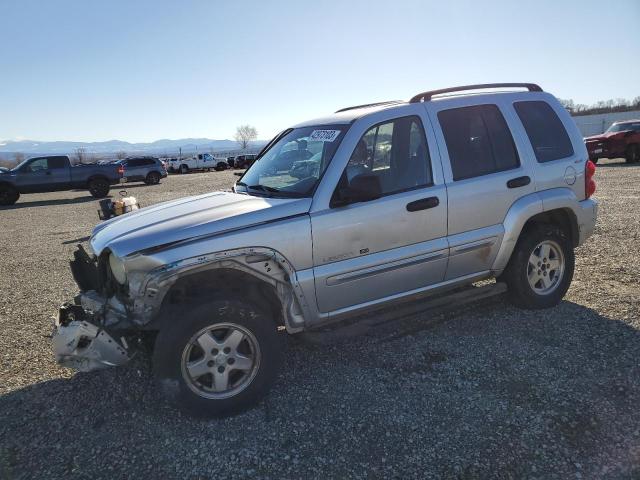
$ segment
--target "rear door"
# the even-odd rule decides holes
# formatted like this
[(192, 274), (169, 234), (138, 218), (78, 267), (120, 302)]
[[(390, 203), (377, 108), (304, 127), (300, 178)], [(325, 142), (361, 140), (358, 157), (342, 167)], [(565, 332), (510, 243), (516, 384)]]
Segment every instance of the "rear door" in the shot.
[(445, 272), (448, 252), (446, 239), (447, 195), (439, 167), (433, 170), (432, 157), (437, 161), (437, 151), (431, 130), (426, 138), (422, 119), (418, 114), (385, 120), (373, 126), (367, 125), (365, 132), (357, 135), (360, 139), (350, 154), (350, 159), (333, 194), (359, 174), (376, 174), (382, 183), (383, 196), (375, 200), (342, 206), (330, 206), (312, 212), (314, 272), (317, 302), (320, 312), (338, 313), (414, 291), (442, 281)]
[(48, 164), (50, 180), (50, 183), (55, 190), (64, 190), (70, 187), (71, 177), (70, 179), (69, 161), (67, 157), (63, 156), (48, 157)]
[(436, 132), (441, 148), (444, 174), (448, 193), (448, 235), (450, 254), (446, 275), (447, 280), (490, 270), (504, 234), (503, 221), (509, 208), (520, 198), (535, 191), (531, 168), (514, 141), (514, 134), (506, 121), (503, 111), (506, 105), (499, 103), (493, 95), (492, 102), (466, 98), (437, 102), (429, 102), (425, 104), (436, 126)]
[(126, 160), (125, 173), (128, 181), (138, 181), (144, 179), (145, 173), (144, 163), (144, 159), (133, 158)]

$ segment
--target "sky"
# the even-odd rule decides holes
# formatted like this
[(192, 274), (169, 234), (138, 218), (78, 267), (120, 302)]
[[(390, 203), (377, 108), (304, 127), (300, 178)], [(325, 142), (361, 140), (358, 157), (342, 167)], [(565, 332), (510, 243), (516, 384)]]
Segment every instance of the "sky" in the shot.
[(255, 125), (261, 139), (268, 139), (281, 130), (302, 121), (327, 114), (345, 106), (394, 99), (407, 99), (421, 91), (458, 85), (495, 82), (533, 82), (559, 97), (587, 104), (610, 98), (633, 98), (640, 95), (640, 0), (624, 0), (611, 3), (590, 0), (516, 1), (414, 1), (242, 1), (188, 0), (174, 1), (0, 0), (0, 139), (88, 141), (121, 140), (140, 143), (165, 138), (206, 137), (216, 139), (232, 138), (238, 124)]

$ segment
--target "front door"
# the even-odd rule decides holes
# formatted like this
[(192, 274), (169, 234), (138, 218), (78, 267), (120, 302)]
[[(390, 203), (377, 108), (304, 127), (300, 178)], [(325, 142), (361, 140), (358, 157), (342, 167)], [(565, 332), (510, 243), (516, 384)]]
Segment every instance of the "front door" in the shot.
[(347, 185), (358, 175), (376, 175), (382, 187), (382, 196), (375, 200), (333, 207), (312, 213), (313, 250), (315, 285), (319, 311), (325, 313), (352, 309), (394, 297), (442, 281), (445, 273), (448, 253), (446, 236), (447, 220), (447, 193), (444, 184), (434, 184), (429, 151), (422, 122), (418, 116), (409, 116), (383, 122), (369, 129), (361, 138), (352, 154), (334, 195), (338, 197), (341, 186)]
[(20, 190), (26, 192), (48, 192), (67, 188), (69, 181), (69, 171), (66, 157), (39, 157), (31, 160), (21, 168), (16, 177), (16, 182)]

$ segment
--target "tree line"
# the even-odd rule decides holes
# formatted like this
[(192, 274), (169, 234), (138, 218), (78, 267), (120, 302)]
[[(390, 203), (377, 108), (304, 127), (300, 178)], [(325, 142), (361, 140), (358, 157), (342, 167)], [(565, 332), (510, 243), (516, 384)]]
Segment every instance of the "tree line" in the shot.
[(631, 111), (636, 110), (640, 110), (640, 95), (631, 100), (621, 98), (605, 100), (602, 100), (590, 105), (575, 103), (573, 99), (559, 99), (560, 103), (574, 116), (582, 116), (587, 115), (609, 113)]

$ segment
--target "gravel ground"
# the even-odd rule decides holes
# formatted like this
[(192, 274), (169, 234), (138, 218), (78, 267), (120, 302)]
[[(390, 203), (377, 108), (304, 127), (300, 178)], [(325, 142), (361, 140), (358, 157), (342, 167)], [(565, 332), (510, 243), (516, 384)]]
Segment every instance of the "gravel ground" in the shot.
[[(0, 478), (164, 478), (168, 479), (357, 477), (362, 478), (640, 478), (640, 257), (640, 167), (611, 162), (597, 168), (598, 194), (601, 206), (596, 233), (577, 253), (576, 277), (566, 298), (558, 308), (534, 312), (515, 309), (499, 298), (445, 316), (437, 322), (420, 313), (396, 326), (401, 335), (390, 335), (387, 327), (336, 345), (322, 346), (291, 339), (285, 370), (268, 398), (253, 410), (228, 419), (205, 421), (186, 417), (161, 401), (151, 381), (149, 360), (141, 356), (123, 368), (78, 374), (55, 365), (49, 340), (52, 313), (77, 291), (67, 266), (73, 250), (97, 221), (97, 203), (84, 192), (65, 192), (24, 196), (15, 207), (0, 210), (0, 358)], [(143, 205), (231, 186), (231, 172), (171, 176), (158, 186), (129, 188)]]

